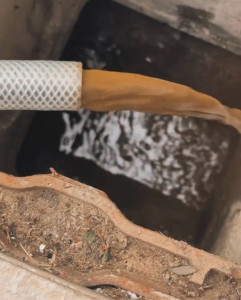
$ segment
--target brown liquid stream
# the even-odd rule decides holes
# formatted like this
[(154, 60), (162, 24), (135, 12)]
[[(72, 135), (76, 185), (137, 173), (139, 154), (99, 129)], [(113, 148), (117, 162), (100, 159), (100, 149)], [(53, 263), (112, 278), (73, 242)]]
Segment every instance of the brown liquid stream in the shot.
[(96, 111), (107, 111), (130, 110), (145, 112), (149, 112), (166, 115), (173, 115), (190, 116), (219, 121), (225, 124), (232, 126), (241, 134), (241, 111), (238, 109), (234, 109), (223, 105), (215, 98), (196, 91), (186, 86), (159, 79), (149, 77), (135, 74), (112, 72), (100, 70), (85, 70), (83, 73), (83, 78), (81, 103), (81, 107)]

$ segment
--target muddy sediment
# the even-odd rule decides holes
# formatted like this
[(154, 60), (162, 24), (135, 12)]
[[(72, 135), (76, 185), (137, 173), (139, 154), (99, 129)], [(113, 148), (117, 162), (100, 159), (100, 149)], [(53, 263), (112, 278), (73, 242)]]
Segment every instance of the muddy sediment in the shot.
[[(80, 198), (71, 197), (47, 188), (29, 188), (25, 190), (11, 190), (7, 188), (1, 187), (1, 199), (0, 206), (1, 214), (0, 237), (0, 247), (2, 251), (31, 264), (75, 283), (93, 286), (105, 281), (111, 271), (121, 277), (125, 274), (133, 275), (133, 280), (140, 281), (141, 277), (145, 281), (145, 285), (155, 286), (159, 291), (179, 298), (214, 299), (220, 297), (236, 297), (239, 287), (239, 282), (220, 273), (211, 272), (201, 286), (190, 282), (190, 276), (198, 270), (190, 265), (188, 260), (180, 256), (128, 235), (115, 226), (106, 213), (90, 203), (86, 202), (84, 198), (90, 196), (91, 190), (85, 194), (84, 189), (79, 193)], [(73, 182), (69, 183), (66, 180), (63, 184), (63, 189), (71, 189)], [(93, 191), (92, 197), (98, 197), (97, 193)]]

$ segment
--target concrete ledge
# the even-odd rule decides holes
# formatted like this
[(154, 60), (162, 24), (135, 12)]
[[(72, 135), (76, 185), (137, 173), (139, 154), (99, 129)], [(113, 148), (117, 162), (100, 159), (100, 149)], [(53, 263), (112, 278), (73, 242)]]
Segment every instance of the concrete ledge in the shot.
[(33, 267), (15, 259), (9, 257), (0, 252), (0, 278), (1, 300), (9, 300), (7, 299), (16, 300), (33, 300), (31, 299), (40, 300), (71, 300), (75, 300), (79, 299), (84, 300), (105, 300), (106, 298), (86, 288), (69, 283), (46, 272), (41, 271)]

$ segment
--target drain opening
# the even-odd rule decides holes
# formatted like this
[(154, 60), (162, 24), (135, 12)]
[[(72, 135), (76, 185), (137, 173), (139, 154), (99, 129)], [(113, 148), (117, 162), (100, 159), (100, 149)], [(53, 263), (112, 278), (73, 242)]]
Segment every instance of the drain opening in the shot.
[[(53, 167), (60, 173), (105, 191), (127, 217), (135, 223), (156, 231), (160, 231), (174, 238), (198, 245), (207, 224), (210, 197), (222, 173), (228, 158), (236, 143), (236, 133), (231, 129), (214, 122), (188, 118), (161, 116), (140, 113), (122, 112), (109, 114), (84, 111), (72, 113), (38, 112), (34, 119), (20, 151), (17, 162), (19, 175), (49, 172), (49, 166)], [(173, 69), (173, 56), (190, 63), (185, 66), (191, 70), (193, 66), (209, 47), (210, 59), (217, 58), (217, 49), (179, 32), (179, 40), (176, 31), (155, 21), (133, 12), (126, 8), (105, 0), (101, 5), (96, 1), (91, 1), (84, 10), (64, 51), (62, 60), (81, 60), (86, 68), (96, 68), (139, 73), (191, 84), (190, 79), (181, 66), (177, 70)], [(199, 67), (199, 77), (207, 73), (207, 65)], [(203, 80), (196, 89), (209, 91)], [(165, 47), (159, 48), (160, 39)], [(196, 55), (190, 49), (195, 49)], [(99, 8), (96, 12), (96, 4)]]

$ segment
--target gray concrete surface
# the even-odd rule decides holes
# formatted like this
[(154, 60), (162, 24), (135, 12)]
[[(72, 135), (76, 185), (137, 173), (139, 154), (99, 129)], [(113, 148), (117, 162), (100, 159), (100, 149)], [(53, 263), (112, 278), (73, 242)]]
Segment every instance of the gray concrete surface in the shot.
[(213, 195), (213, 204), (210, 208), (210, 223), (207, 231), (201, 244), (201, 247), (204, 248), (213, 253), (221, 256), (236, 263), (241, 263), (241, 236), (240, 232), (241, 228), (241, 187), (240, 183), (241, 173), (241, 139), (239, 139), (239, 144), (238, 144), (234, 154), (226, 166), (226, 170), (225, 175), (220, 182), (216, 191)]
[(14, 0), (0, 1), (0, 42), (1, 46), (0, 51), (0, 59), (57, 59), (60, 55), (63, 48), (76, 21), (80, 12), (87, 0), (72, 0), (64, 1), (46, 0), (48, 1), (24, 0), (18, 1)]
[(241, 228), (241, 199), (238, 201), (232, 204), (229, 210), (228, 216), (226, 218), (222, 227), (212, 248), (211, 251), (213, 253), (221, 256), (232, 261), (241, 264), (241, 236), (240, 232)]
[(22, 262), (9, 257), (0, 252), (0, 280), (1, 300), (39, 300), (103, 300), (108, 299), (95, 292), (83, 287), (77, 286), (54, 276), (34, 268)]
[(144, 0), (115, 0), (115, 1), (127, 6), (167, 24), (175, 28), (190, 34), (194, 36), (229, 50), (237, 54), (241, 55), (241, 34), (240, 30), (241, 24), (241, 2), (236, 0), (211, 0), (207, 1), (199, 0), (191, 1), (193, 0), (152, 0), (148, 1)]

